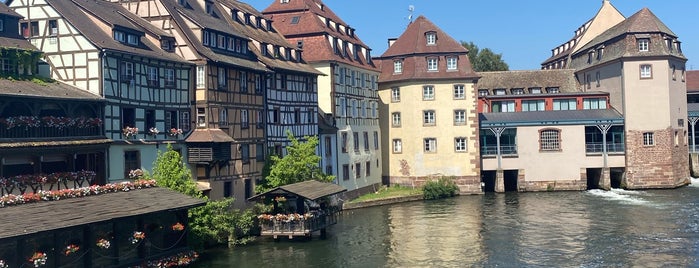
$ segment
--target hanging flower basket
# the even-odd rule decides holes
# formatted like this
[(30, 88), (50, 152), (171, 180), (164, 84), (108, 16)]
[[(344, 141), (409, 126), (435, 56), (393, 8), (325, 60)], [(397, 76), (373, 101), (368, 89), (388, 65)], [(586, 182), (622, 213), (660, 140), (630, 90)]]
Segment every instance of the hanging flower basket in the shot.
[(9, 264), (8, 266), (4, 260), (0, 260), (0, 268), (9, 268)]
[(172, 137), (175, 137), (179, 135), (182, 135), (183, 133), (182, 129), (174, 128), (172, 128), (168, 131), (168, 135)]
[(96, 246), (102, 249), (109, 249), (111, 245), (110, 241), (106, 239), (100, 239), (96, 241)]
[(155, 127), (151, 127), (149, 130), (149, 135), (154, 136), (160, 133), (160, 131)]
[(29, 260), (30, 263), (36, 267), (41, 267), (45, 265), (46, 265), (47, 260), (47, 256), (45, 253), (41, 252), (35, 252)]
[(123, 129), (123, 134), (127, 139), (135, 137), (138, 133), (139, 129), (135, 127), (128, 127), (128, 126)]
[(185, 227), (181, 223), (177, 222), (176, 224), (172, 225), (171, 229), (174, 231), (183, 231)]
[(146, 233), (137, 231), (133, 233), (133, 234), (129, 239), (129, 240), (132, 244), (136, 244), (140, 242), (144, 239), (145, 239), (145, 234)]
[(79, 246), (74, 244), (69, 244), (71, 245), (66, 246), (64, 253), (64, 255), (68, 256), (78, 251), (79, 251), (80, 247)]

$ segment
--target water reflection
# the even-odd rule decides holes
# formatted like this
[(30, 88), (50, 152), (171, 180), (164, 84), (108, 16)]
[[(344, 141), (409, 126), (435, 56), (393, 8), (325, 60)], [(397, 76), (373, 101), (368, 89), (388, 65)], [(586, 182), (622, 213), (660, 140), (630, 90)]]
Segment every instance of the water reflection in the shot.
[(466, 196), (444, 200), (407, 203), (343, 212), (338, 224), (329, 229), (329, 237), (323, 240), (316, 238), (310, 241), (264, 240), (252, 245), (231, 250), (221, 249), (208, 252), (197, 267), (478, 267), (699, 267), (699, 187), (687, 187), (677, 190), (655, 191), (598, 191), (578, 192), (489, 194), (480, 196)]

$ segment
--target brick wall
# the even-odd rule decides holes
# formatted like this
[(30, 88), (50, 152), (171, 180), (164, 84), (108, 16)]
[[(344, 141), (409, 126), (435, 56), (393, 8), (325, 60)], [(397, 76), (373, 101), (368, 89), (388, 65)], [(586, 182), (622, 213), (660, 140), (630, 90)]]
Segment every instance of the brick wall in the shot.
[(663, 188), (674, 188), (688, 184), (689, 172), (689, 167), (688, 148), (684, 143), (684, 138), (680, 129), (679, 145), (675, 147), (675, 130), (670, 128), (653, 131), (655, 144), (652, 146), (643, 146), (643, 133), (648, 131), (637, 131), (631, 130), (627, 131), (626, 140), (627, 152), (626, 150), (627, 162), (626, 187), (630, 189)]

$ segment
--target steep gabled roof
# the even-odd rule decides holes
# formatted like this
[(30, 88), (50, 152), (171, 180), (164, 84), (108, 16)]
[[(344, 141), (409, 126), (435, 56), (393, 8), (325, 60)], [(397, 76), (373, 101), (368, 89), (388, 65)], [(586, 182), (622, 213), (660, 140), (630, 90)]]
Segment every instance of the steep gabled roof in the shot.
[(578, 51), (584, 52), (594, 47), (607, 41), (623, 35), (645, 33), (660, 33), (668, 35), (675, 38), (678, 36), (673, 32), (647, 8), (644, 8), (639, 11), (630, 17), (601, 34), (588, 43)]
[(685, 76), (686, 83), (686, 87), (688, 92), (694, 92), (699, 91), (699, 70), (692, 70), (690, 71), (686, 71)]
[[(415, 21), (411, 23), (405, 31), (388, 49), (384, 54), (377, 58), (378, 64), (381, 71), (379, 79), (381, 83), (389, 82), (415, 80), (472, 79), (478, 79), (479, 75), (474, 72), (467, 54), (468, 50), (430, 21), (423, 16), (419, 16)], [(427, 57), (432, 57), (446, 56), (457, 57), (457, 70), (451, 71), (446, 71), (446, 60), (438, 61), (439, 71), (427, 71)], [(428, 45), (426, 37), (427, 33), (435, 33), (437, 39), (435, 45)], [(401, 61), (403, 66), (401, 73), (394, 73), (394, 61)]]
[(285, 13), (293, 11), (310, 13), (322, 16), (328, 18), (337, 23), (339, 23), (347, 26), (347, 24), (320, 0), (290, 0), (286, 3), (281, 3), (281, 1), (273, 1), (273, 3), (261, 12), (265, 14), (272, 15), (278, 13)]
[(111, 32), (105, 32), (105, 30), (95, 25), (93, 19), (99, 20), (112, 28), (116, 27), (120, 27), (145, 34), (146, 30), (157, 33), (160, 35), (167, 35), (167, 33), (155, 29), (155, 27), (144, 28), (141, 23), (134, 23), (134, 20), (141, 20), (133, 15), (119, 4), (104, 1), (92, 0), (46, 0), (56, 11), (74, 27), (84, 35), (91, 43), (99, 48), (127, 53), (176, 62), (187, 62), (175, 54), (167, 52), (161, 49), (159, 44), (154, 44), (146, 38), (140, 38), (140, 42), (141, 46), (130, 46), (119, 42), (114, 39)]

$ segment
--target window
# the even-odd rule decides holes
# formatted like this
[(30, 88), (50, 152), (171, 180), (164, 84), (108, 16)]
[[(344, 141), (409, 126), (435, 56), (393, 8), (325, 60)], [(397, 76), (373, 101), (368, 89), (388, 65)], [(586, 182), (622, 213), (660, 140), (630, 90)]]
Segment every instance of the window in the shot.
[[(50, 36), (54, 36), (58, 35), (58, 27), (57, 20), (50, 20), (48, 21), (49, 31), (50, 31), (49, 34)], [(2, 21), (1, 19), (0, 21)]]
[(158, 72), (158, 68), (153, 66), (148, 66), (146, 72), (147, 70), (147, 82), (148, 86), (153, 87), (158, 87), (159, 85)]
[(225, 49), (226, 47), (226, 36), (219, 34), (218, 36), (217, 34), (217, 39), (216, 46), (221, 49)]
[(353, 132), (354, 151), (355, 152), (359, 152), (359, 133), (357, 132)]
[(400, 127), (401, 125), (401, 116), (400, 112), (396, 112), (392, 113), (392, 126), (395, 127)]
[(587, 89), (591, 89), (591, 76), (590, 74), (586, 74), (585, 77), (585, 84)]
[(133, 63), (131, 62), (121, 62), (120, 67), (120, 71), (122, 82), (130, 82), (134, 77), (134, 70)]
[(559, 91), (559, 87), (547, 87), (546, 89), (547, 93), (559, 93), (560, 89)]
[(205, 108), (197, 108), (197, 126), (200, 127), (206, 127), (206, 119)]
[[(292, 17), (292, 18), (290, 23), (293, 24), (298, 24), (300, 20), (300, 16), (296, 16)], [(287, 1), (288, 3), (288, 0)]]
[(586, 98), (584, 99), (583, 100), (583, 109), (606, 109), (607, 107), (607, 102), (605, 98)]
[(349, 180), (350, 173), (349, 172), (349, 166), (348, 164), (344, 164), (343, 167), (343, 180), (345, 181)]
[(262, 86), (264, 82), (262, 76), (258, 74), (256, 74), (255, 77), (255, 93), (260, 95), (263, 93)]
[(465, 99), (465, 96), (464, 85), (454, 85), (454, 99)]
[(553, 102), (553, 110), (576, 110), (576, 99), (554, 99)]
[(671, 72), (672, 80), (676, 80), (676, 67), (677, 66), (673, 65), (671, 67)]
[(241, 128), (245, 129), (248, 128), (249, 128), (249, 121), (248, 110), (241, 110)]
[(374, 149), (377, 150), (379, 149), (379, 138), (378, 131), (374, 131), (373, 133), (374, 143)]
[(281, 113), (280, 108), (277, 107), (272, 110), (272, 117), (271, 119), (272, 123), (277, 124), (277, 125), (281, 124)]
[(447, 70), (457, 70), (457, 57), (448, 57), (446, 58), (447, 62)]
[(219, 126), (222, 127), (228, 126), (227, 109), (225, 108), (220, 108), (219, 113)]
[(219, 67), (218, 70), (218, 89), (219, 89), (223, 90), (227, 88), (227, 72), (226, 68), (222, 67)]
[(523, 95), (524, 93), (524, 89), (522, 88), (513, 88), (511, 91), (512, 94), (515, 95)]
[(645, 64), (640, 66), (640, 78), (643, 79), (651, 79), (652, 77), (652, 66), (648, 64)]
[(652, 132), (646, 132), (644, 133), (643, 134), (643, 145), (646, 146), (651, 146), (655, 145), (654, 142), (654, 133)]
[(146, 110), (145, 113), (145, 129), (148, 130), (149, 130), (156, 127), (156, 121), (155, 110)]
[(252, 179), (246, 179), (244, 180), (245, 194), (245, 198), (246, 200), (251, 197), (254, 192), (253, 190), (254, 186), (252, 182)]
[(494, 94), (497, 95), (506, 95), (506, 90), (504, 89), (495, 89)]
[(178, 127), (178, 112), (176, 111), (165, 111), (165, 129), (163, 130), (167, 131), (173, 128), (177, 129)]
[(361, 167), (361, 163), (356, 163), (355, 166), (355, 178), (357, 178), (357, 179), (362, 177), (361, 174), (362, 176)]
[(436, 138), (425, 138), (424, 141), (424, 152), (426, 152), (433, 153), (437, 151), (436, 144)]
[(265, 160), (264, 149), (264, 144), (259, 143), (261, 144), (256, 144), (256, 160), (259, 161), (263, 161)]
[(136, 127), (136, 118), (135, 109), (133, 108), (122, 108), (122, 128), (131, 127)]
[(348, 151), (347, 144), (348, 146), (348, 136), (347, 132), (342, 132), (341, 135), (341, 148), (343, 153), (347, 153)]
[(30, 23), (31, 35), (33, 37), (39, 36), (39, 29), (38, 22), (36, 21), (34, 21)]
[(256, 125), (258, 129), (259, 129), (263, 128), (264, 124), (264, 117), (263, 112), (262, 110), (258, 110), (257, 113), (257, 118)]
[(681, 72), (681, 81), (684, 82), (685, 82), (686, 78), (685, 80), (685, 74), (686, 76), (685, 72), (686, 72), (684, 68), (683, 68)]
[(423, 100), (434, 100), (435, 96), (434, 86), (424, 86), (423, 89)]
[(437, 58), (428, 58), (427, 61), (427, 70), (430, 71), (437, 71), (438, 69), (438, 62)]
[(435, 115), (435, 111), (433, 110), (426, 110), (428, 111), (423, 111), (423, 125), (426, 126), (434, 126), (436, 123)]
[(464, 125), (466, 122), (466, 111), (464, 110), (455, 110), (454, 113), (454, 125)]
[(540, 134), (540, 151), (560, 151), (560, 130), (554, 129), (545, 129), (540, 131), (539, 136)]
[(400, 89), (401, 88), (395, 87), (391, 89), (391, 101), (394, 102), (400, 102)]
[(231, 197), (232, 195), (233, 190), (232, 187), (232, 183), (231, 181), (228, 181), (224, 182), (223, 190), (224, 194), (223, 192), (224, 197)]
[(240, 92), (245, 93), (249, 92), (248, 91), (248, 88), (247, 73), (241, 71), (240, 74)]
[(238, 145), (240, 146), (242, 162), (245, 163), (249, 163), (250, 154), (249, 149), (249, 144), (242, 144)]
[(403, 62), (399, 60), (395, 60), (397, 61), (394, 61), (394, 73), (397, 74), (403, 73), (402, 72), (403, 66)]
[(205, 86), (206, 77), (205, 76), (205, 66), (197, 66), (196, 84), (197, 88), (204, 88)]
[(330, 137), (325, 137), (324, 140), (324, 147), (325, 156), (332, 156), (332, 138)]
[(190, 118), (190, 112), (186, 111), (183, 111), (179, 114), (181, 115), (180, 120), (180, 125), (179, 125), (183, 132), (188, 132), (190, 129), (190, 123), (191, 125)]
[(140, 151), (124, 151), (124, 178), (127, 179), (129, 178), (129, 172), (132, 170), (140, 169), (141, 167)]
[(642, 38), (637, 40), (638, 46), (639, 51), (641, 52), (645, 52), (649, 51), (649, 47), (650, 39), (646, 38)]
[(426, 35), (427, 45), (435, 45), (436, 43), (436, 33), (432, 32), (428, 32)]
[(467, 150), (467, 143), (466, 141), (467, 139), (463, 137), (459, 137), (455, 138), (455, 151), (458, 152), (466, 152)]
[(524, 112), (529, 111), (544, 111), (545, 109), (545, 104), (544, 100), (523, 100), (521, 104), (523, 113)]
[(165, 86), (168, 87), (175, 87), (175, 73), (174, 69), (167, 68), (164, 70)]
[(601, 83), (600, 85), (600, 81), (601, 75), (599, 71), (597, 71), (596, 74), (596, 87), (600, 87)]
[(530, 94), (541, 94), (541, 88), (539, 87), (531, 87), (533, 88), (529, 88), (530, 92)]
[(392, 141), (393, 149), (393, 153), (402, 153), (402, 140), (400, 139), (393, 139)]
[(370, 171), (371, 169), (371, 165), (370, 161), (366, 161), (365, 166), (366, 171), (365, 174), (366, 177), (369, 177), (371, 173)]
[(492, 104), (491, 112), (515, 112), (515, 102), (513, 101), (493, 101)]
[(487, 96), (489, 95), (489, 91), (486, 89), (479, 89), (478, 92), (479, 97)]
[(139, 44), (139, 37), (135, 35), (131, 34), (128, 34), (127, 37), (127, 43), (135, 46)]
[(369, 151), (370, 147), (370, 142), (368, 132), (363, 132), (364, 142), (364, 149), (365, 151)]

